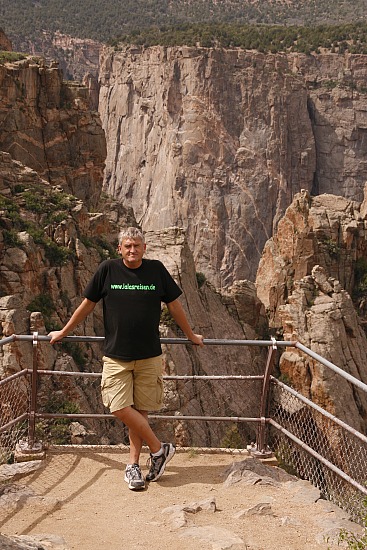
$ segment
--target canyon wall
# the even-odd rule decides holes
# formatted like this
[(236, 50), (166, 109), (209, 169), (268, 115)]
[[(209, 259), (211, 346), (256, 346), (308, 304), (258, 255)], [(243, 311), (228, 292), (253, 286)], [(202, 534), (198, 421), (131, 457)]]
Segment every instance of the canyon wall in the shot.
[[(0, 158), (0, 338), (15, 334), (30, 334), (35, 331), (44, 334), (63, 325), (81, 301), (83, 289), (100, 262), (115, 252), (118, 227), (137, 224), (130, 211), (109, 198), (100, 203), (98, 212), (89, 212), (84, 202), (41, 179), (35, 171), (12, 159), (10, 154), (2, 152)], [(253, 339), (262, 336), (267, 326), (264, 309), (257, 298), (254, 284), (244, 281), (236, 285), (223, 297), (203, 280), (199, 290), (194, 262), (183, 231), (179, 228), (166, 228), (161, 231), (147, 233), (147, 256), (162, 259), (184, 291), (182, 302), (192, 326), (207, 338)], [(257, 381), (238, 392), (239, 383), (208, 383), (171, 382), (166, 385), (165, 411), (174, 414), (241, 415), (256, 416), (261, 382)], [(209, 347), (199, 351), (190, 346), (165, 346), (165, 373), (170, 374), (222, 374), (228, 372), (240, 374), (258, 374), (264, 370), (266, 350), (231, 346)], [(38, 367), (46, 370), (101, 371), (102, 346), (98, 344), (59, 344), (53, 347), (43, 342), (38, 350)], [(103, 412), (98, 381), (84, 382), (44, 377), (39, 389), (40, 410), (48, 404), (50, 394), (74, 405), (84, 412)], [(188, 423), (157, 423), (161, 435), (174, 437), (182, 443), (220, 446), (228, 429), (223, 423), (209, 427), (204, 423)], [(31, 368), (32, 343), (15, 341), (0, 348), (0, 379), (24, 368)], [(99, 422), (86, 422), (103, 442), (123, 442), (123, 427)], [(91, 316), (75, 330), (73, 334), (103, 335), (102, 314), (100, 304)], [(183, 336), (171, 319), (163, 314), (161, 330), (162, 336)], [(250, 442), (254, 437), (253, 429), (245, 426), (240, 430), (244, 441)], [(35, 210), (34, 200), (42, 207)], [(251, 306), (251, 315), (245, 313)]]
[(67, 80), (83, 81), (86, 74), (90, 74), (97, 78), (99, 69), (99, 56), (102, 45), (100, 42), (89, 39), (82, 39), (64, 34), (58, 31), (54, 32), (44, 30), (40, 35), (32, 40), (26, 40), (20, 37), (14, 37), (13, 44), (14, 51), (25, 52), (34, 56), (38, 56), (45, 59), (47, 64), (57, 61), (63, 73), (64, 78)]
[[(58, 66), (49, 67), (32, 58), (0, 66), (0, 141), (3, 152), (0, 156), (1, 223), (0, 227), (1, 291), (0, 318), (2, 335), (39, 331), (43, 333), (64, 323), (79, 302), (83, 288), (99, 262), (114, 252), (116, 231), (121, 224), (142, 225), (147, 234), (148, 254), (163, 260), (184, 290), (183, 303), (193, 327), (207, 338), (252, 339), (267, 337), (266, 305), (272, 329), (304, 343), (364, 380), (366, 347), (363, 325), (366, 309), (363, 291), (356, 302), (361, 319), (357, 317), (350, 295), (356, 290), (356, 269), (363, 273), (366, 250), (366, 203), (363, 199), (365, 164), (363, 159), (365, 96), (363, 89), (364, 56), (319, 57), (285, 56), (268, 56), (246, 52), (174, 48), (149, 48), (104, 53), (100, 109), (108, 144), (104, 186), (111, 198), (101, 197), (103, 163), (106, 152), (100, 117), (90, 110), (87, 87), (64, 85)], [(262, 374), (265, 362), (264, 351), (221, 347), (217, 349), (169, 346), (165, 351), (165, 369), (168, 374), (222, 374), (228, 372)], [(166, 412), (208, 413), (256, 416), (259, 409), (255, 391), (244, 394), (237, 388), (189, 385), (179, 382), (167, 384)], [(305, 393), (361, 430), (366, 424), (366, 405), (360, 395), (351, 396), (345, 388), (343, 403), (337, 404), (338, 380), (331, 380), (297, 356), (286, 352), (279, 368)], [(101, 352), (95, 345), (81, 347), (81, 356), (43, 346), (40, 356), (41, 366), (51, 369), (99, 369)], [(1, 376), (29, 366), (29, 344), (13, 343), (1, 354)], [(99, 392), (95, 386), (84, 392), (71, 384), (67, 394), (85, 410), (101, 410)], [(191, 444), (198, 435), (178, 419), (172, 435), (183, 444)], [(209, 445), (223, 440), (224, 432), (214, 425), (201, 427), (200, 440)], [(103, 334), (100, 308), (80, 329), (81, 334)], [(179, 335), (177, 328), (162, 315), (162, 335)], [(333, 182), (345, 196), (323, 194)], [(254, 434), (245, 430), (242, 436), (247, 442)], [(321, 280), (316, 265), (325, 271)], [(334, 331), (324, 340), (330, 325)]]
[(317, 56), (269, 54), (248, 51), (179, 47), (156, 47), (146, 48), (124, 47), (119, 51), (106, 48), (102, 51), (100, 79), (100, 111), (108, 145), (104, 184), (106, 191), (133, 208), (136, 218), (145, 230), (155, 230), (174, 225), (184, 227), (197, 266), (216, 287), (227, 287), (238, 279), (254, 279), (265, 242), (273, 235), (279, 221), (297, 192), (304, 189), (316, 194), (327, 192), (361, 201), (367, 175), (365, 135), (366, 131), (367, 96), (366, 92), (367, 56), (326, 54)]
[(152, 47), (147, 49), (127, 48), (120, 52), (106, 50), (102, 53), (100, 80), (100, 111), (108, 145), (104, 188), (116, 198), (132, 206), (138, 221), (146, 229), (154, 230), (173, 225), (184, 226), (199, 271), (203, 271), (217, 287), (228, 286), (238, 279), (254, 279), (258, 262), (264, 243), (272, 234), (277, 221), (296, 192), (303, 188), (312, 189), (316, 159), (311, 125), (307, 109), (307, 94), (303, 81), (287, 70), (286, 60), (281, 57), (252, 54), (239, 50), (226, 51), (209, 49)]
[[(367, 366), (366, 309), (367, 198), (361, 203), (333, 195), (325, 194), (313, 197), (305, 190), (295, 197), (278, 226), (276, 234), (266, 244), (260, 262), (256, 282), (258, 296), (267, 309), (271, 327), (283, 340), (298, 341), (358, 379), (367, 384)], [(289, 349), (281, 355), (280, 372), (293, 387), (364, 434), (367, 427), (367, 395), (349, 384), (339, 376), (297, 350)]]
[(86, 201), (88, 205), (95, 206), (100, 196), (106, 150), (105, 136), (101, 126), (98, 113), (90, 109), (89, 87), (63, 81), (62, 74), (57, 64), (48, 66), (38, 58), (29, 57), (23, 61), (0, 64), (0, 149), (11, 154), (12, 158), (35, 170), (41, 177)]

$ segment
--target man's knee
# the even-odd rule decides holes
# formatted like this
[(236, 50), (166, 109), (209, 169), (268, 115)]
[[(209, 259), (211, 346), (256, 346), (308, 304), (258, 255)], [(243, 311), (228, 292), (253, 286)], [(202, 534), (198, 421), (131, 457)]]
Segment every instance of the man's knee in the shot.
[(122, 421), (127, 417), (128, 417), (130, 412), (132, 408), (131, 406), (127, 406), (112, 412), (112, 414)]

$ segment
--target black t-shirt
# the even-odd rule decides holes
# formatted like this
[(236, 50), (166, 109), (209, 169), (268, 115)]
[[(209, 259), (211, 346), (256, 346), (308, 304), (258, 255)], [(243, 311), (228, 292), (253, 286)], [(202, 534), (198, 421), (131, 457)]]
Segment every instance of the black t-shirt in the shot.
[(122, 259), (111, 259), (101, 263), (85, 290), (84, 297), (94, 302), (103, 299), (103, 308), (105, 335), (105, 355), (113, 358), (117, 358), (127, 361), (158, 356), (162, 353), (159, 336), (159, 326), (161, 310), (161, 302), (169, 303), (178, 298), (182, 292), (165, 267), (160, 261), (143, 259), (140, 268), (132, 269), (125, 266)]

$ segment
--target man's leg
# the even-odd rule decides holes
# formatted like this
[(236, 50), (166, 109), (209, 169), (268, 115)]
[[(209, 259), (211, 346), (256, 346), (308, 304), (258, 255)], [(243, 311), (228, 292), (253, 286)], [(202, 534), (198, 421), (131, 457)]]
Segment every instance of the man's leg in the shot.
[(147, 443), (151, 453), (157, 453), (161, 448), (161, 443), (154, 433), (149, 424), (147, 411), (139, 411), (130, 406), (129, 406), (112, 413), (129, 428), (130, 450), (130, 464), (139, 463), (140, 452), (144, 441)]

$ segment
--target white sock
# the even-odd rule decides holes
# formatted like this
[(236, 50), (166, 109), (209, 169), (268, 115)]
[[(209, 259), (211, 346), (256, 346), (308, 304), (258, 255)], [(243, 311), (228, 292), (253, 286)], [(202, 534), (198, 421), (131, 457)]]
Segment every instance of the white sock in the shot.
[(152, 456), (156, 457), (160, 456), (163, 452), (163, 447), (162, 444), (160, 450), (154, 453), (151, 453)]

